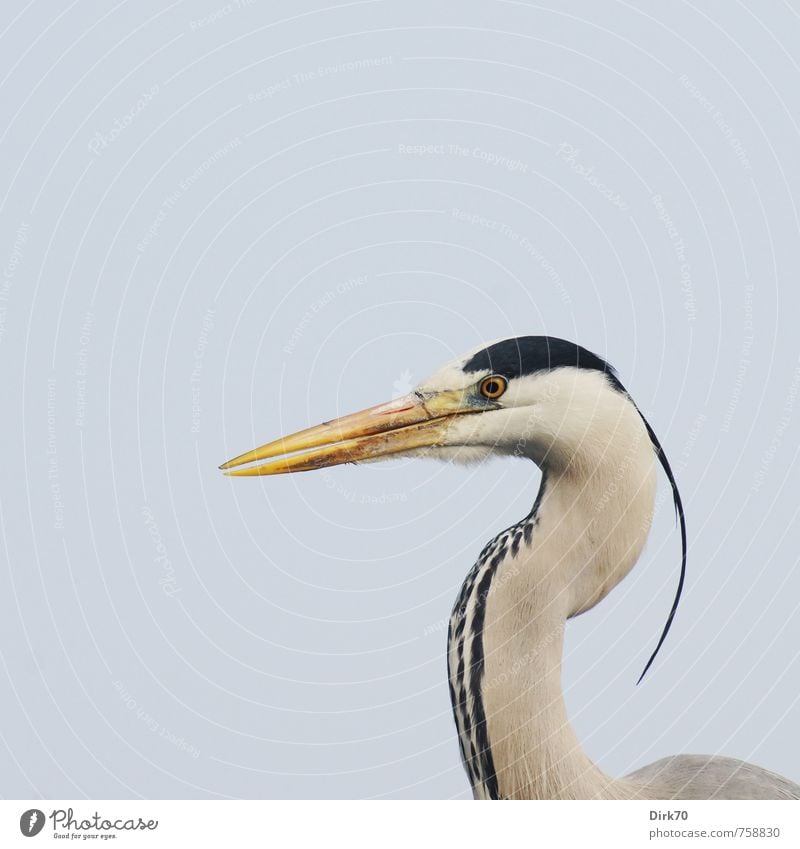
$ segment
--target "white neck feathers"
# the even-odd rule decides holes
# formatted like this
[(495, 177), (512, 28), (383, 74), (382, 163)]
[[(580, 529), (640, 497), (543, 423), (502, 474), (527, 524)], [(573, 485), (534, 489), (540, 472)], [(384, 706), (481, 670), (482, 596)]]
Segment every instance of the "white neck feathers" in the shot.
[(608, 388), (595, 398), (589, 415), (564, 415), (563, 425), (535, 446), (544, 475), (536, 526), (529, 543), (499, 564), (487, 602), (483, 630), (484, 673), (482, 697), (492, 757), (501, 798), (616, 798), (622, 784), (604, 775), (582, 750), (567, 717), (561, 687), (561, 663), (565, 619), (587, 610), (603, 598), (634, 567), (649, 533), (656, 487), (655, 454), (644, 423), (629, 398)]

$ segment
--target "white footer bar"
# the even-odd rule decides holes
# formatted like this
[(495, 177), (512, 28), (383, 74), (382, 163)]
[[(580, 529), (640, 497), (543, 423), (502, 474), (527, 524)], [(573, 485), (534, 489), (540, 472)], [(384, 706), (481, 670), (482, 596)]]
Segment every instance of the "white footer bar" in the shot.
[(77, 844), (148, 847), (335, 847), (381, 849), (426, 849), (431, 846), (500, 849), (507, 847), (573, 847), (631, 849), (646, 847), (776, 847), (800, 847), (800, 801), (651, 803), (647, 802), (536, 802), (498, 803), (402, 801), (146, 801), (140, 800), (0, 801), (0, 843), (1, 847)]

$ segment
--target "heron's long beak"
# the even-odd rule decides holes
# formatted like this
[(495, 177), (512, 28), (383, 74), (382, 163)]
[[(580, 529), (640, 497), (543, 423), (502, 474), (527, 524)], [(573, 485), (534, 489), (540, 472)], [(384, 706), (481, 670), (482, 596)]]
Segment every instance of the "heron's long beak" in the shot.
[(465, 392), (454, 389), (426, 397), (413, 394), (297, 432), (264, 445), (226, 462), (219, 469), (226, 470), (271, 458), (270, 462), (225, 472), (232, 476), (261, 476), (311, 470), (386, 456), (417, 448), (442, 444), (442, 439), (454, 416), (477, 411), (466, 402)]

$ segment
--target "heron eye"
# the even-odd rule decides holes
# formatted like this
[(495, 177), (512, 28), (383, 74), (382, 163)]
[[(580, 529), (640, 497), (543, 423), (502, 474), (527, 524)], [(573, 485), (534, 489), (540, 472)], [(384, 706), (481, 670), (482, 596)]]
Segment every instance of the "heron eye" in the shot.
[(508, 384), (507, 380), (503, 377), (498, 375), (492, 375), (481, 380), (480, 391), (483, 396), (490, 399), (495, 399), (500, 397), (506, 391)]

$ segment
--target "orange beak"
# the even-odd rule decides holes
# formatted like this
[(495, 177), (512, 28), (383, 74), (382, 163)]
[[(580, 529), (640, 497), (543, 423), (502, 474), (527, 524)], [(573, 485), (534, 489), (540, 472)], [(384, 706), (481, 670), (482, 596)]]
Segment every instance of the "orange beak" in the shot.
[[(298, 432), (276, 440), (232, 459), (219, 467), (231, 476), (257, 476), (306, 471), (402, 453), (417, 448), (441, 445), (453, 417), (477, 411), (465, 405), (465, 393), (461, 390), (438, 392), (428, 397), (414, 393)], [(252, 466), (262, 460), (270, 462)]]

